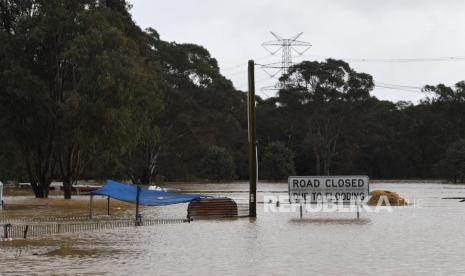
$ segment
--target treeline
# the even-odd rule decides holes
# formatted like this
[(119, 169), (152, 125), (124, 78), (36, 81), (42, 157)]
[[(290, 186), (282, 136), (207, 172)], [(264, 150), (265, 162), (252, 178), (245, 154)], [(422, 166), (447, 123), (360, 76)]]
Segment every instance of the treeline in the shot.
[[(247, 130), (246, 93), (235, 89), (230, 81), (221, 74), (216, 60), (201, 46), (163, 41), (154, 29), (141, 30), (132, 20), (127, 3), (123, 0), (0, 0), (0, 103), (3, 111), (0, 120), (0, 178), (31, 182), (36, 197), (47, 197), (51, 180), (63, 180), (66, 198), (71, 197), (71, 185), (78, 179), (98, 179), (115, 178), (130, 179), (135, 183), (151, 183), (155, 178), (169, 180), (222, 180), (247, 178)], [(356, 72), (344, 61), (328, 60), (324, 62), (303, 62), (294, 66), (281, 79), (282, 88), (276, 96), (266, 99), (257, 98), (257, 126), (260, 172), (261, 179), (283, 180), (290, 174), (366, 174), (374, 178), (424, 178), (446, 176), (458, 179), (463, 178), (463, 165), (460, 160), (460, 139), (465, 138), (465, 85), (462, 81), (453, 88), (442, 86), (425, 86), (426, 99), (418, 105), (381, 101), (369, 95), (374, 85), (371, 75)]]
[[(81, 178), (105, 179), (110, 177), (129, 179), (136, 183), (150, 183), (156, 174), (170, 180), (198, 178), (198, 163), (208, 148), (213, 145), (224, 148), (235, 161), (233, 167), (241, 168), (240, 162), (246, 163), (244, 156), (246, 114), (244, 93), (235, 90), (230, 81), (220, 74), (217, 62), (203, 47), (192, 44), (180, 44), (163, 41), (154, 29), (141, 30), (132, 20), (127, 3), (123, 0), (98, 1), (94, 0), (0, 0), (0, 102), (2, 109), (0, 132), (0, 178), (30, 182), (37, 197), (47, 197), (51, 180), (64, 181), (65, 197), (70, 198), (72, 183)], [(239, 176), (234, 172), (231, 177)]]
[(331, 174), (366, 174), (373, 178), (391, 179), (408, 178), (445, 178), (455, 181), (463, 181), (465, 174), (465, 121), (465, 82), (459, 82), (453, 88), (442, 85), (424, 87), (425, 98), (417, 105), (407, 102), (398, 102), (380, 101), (369, 94), (374, 85), (371, 75), (356, 72), (344, 61), (328, 59), (324, 62), (314, 62), (306, 61), (292, 67), (288, 74), (280, 78), (283, 88), (276, 97), (258, 101), (258, 131), (262, 144), (266, 145), (275, 141), (280, 141), (294, 153), (295, 170), (298, 175)]

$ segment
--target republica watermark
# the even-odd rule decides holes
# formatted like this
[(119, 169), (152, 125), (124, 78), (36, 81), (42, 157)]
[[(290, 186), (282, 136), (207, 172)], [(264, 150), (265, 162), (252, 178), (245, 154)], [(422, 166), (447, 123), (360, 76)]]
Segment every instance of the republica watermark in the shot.
[[(308, 213), (327, 212), (366, 212), (370, 213), (385, 212), (394, 212), (394, 205), (390, 202), (388, 197), (383, 195), (379, 197), (378, 201), (374, 204), (368, 205), (368, 197), (363, 200), (354, 199), (347, 201), (328, 199), (323, 199), (313, 202), (298, 200), (290, 200), (289, 195), (274, 196), (276, 195), (264, 195), (264, 212), (279, 213), (293, 213), (299, 211), (301, 207)], [(395, 207), (423, 208), (423, 201), (418, 199), (413, 201), (407, 201), (407, 204), (399, 206), (397, 204)]]

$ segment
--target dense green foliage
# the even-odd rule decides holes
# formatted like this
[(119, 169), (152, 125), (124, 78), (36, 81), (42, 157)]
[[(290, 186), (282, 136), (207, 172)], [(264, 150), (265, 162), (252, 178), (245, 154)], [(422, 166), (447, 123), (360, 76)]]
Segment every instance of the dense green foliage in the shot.
[(459, 181), (463, 183), (465, 180), (465, 139), (461, 139), (452, 145), (450, 147), (447, 151), (445, 157), (436, 164), (436, 169), (439, 174), (445, 176), (449, 177), (451, 181), (455, 183)]
[(424, 87), (426, 98), (420, 103), (416, 105), (404, 102), (393, 103), (379, 100), (369, 95), (373, 83), (369, 75), (356, 73), (342, 61), (328, 60), (322, 63), (308, 62), (297, 64), (282, 80), (286, 87), (275, 97), (259, 102), (257, 124), (260, 144), (267, 144), (274, 141), (283, 141), (295, 154), (296, 174), (301, 175), (328, 174), (366, 174), (373, 178), (415, 178), (448, 177), (444, 174), (434, 175), (433, 170), (435, 164), (444, 157), (448, 147), (456, 141), (465, 137), (465, 111), (464, 82), (460, 82), (453, 88), (442, 85)]
[(286, 180), (290, 176), (295, 175), (294, 156), (292, 151), (286, 147), (283, 143), (279, 142), (271, 142), (265, 149), (259, 171), (260, 178), (270, 180), (276, 181), (281, 180)]
[(218, 147), (216, 146), (212, 146), (207, 149), (203, 157), (198, 164), (198, 168), (199, 174), (202, 178), (215, 181), (227, 180), (231, 180), (235, 178), (235, 166), (233, 158), (225, 148)]
[[(71, 185), (79, 178), (120, 178), (139, 183), (150, 183), (156, 175), (169, 180), (247, 178), (247, 133), (246, 94), (235, 89), (230, 81), (221, 75), (217, 62), (203, 46), (163, 41), (154, 29), (141, 30), (133, 21), (124, 0), (0, 0), (0, 103), (3, 111), (0, 120), (0, 178), (31, 182), (36, 197), (47, 197), (51, 180), (64, 181), (66, 198), (71, 196)], [(276, 96), (265, 99), (257, 98), (257, 134), (261, 177), (277, 180), (295, 172), (299, 175), (330, 174), (366, 174), (373, 178), (413, 178), (444, 177), (461, 180), (450, 152), (460, 152), (461, 145), (450, 147), (465, 136), (465, 81), (454, 86), (424, 86), (425, 98), (420, 104), (381, 101), (370, 95), (374, 85), (371, 75), (356, 72), (345, 61), (329, 59), (323, 62), (305, 61), (292, 67), (280, 80), (283, 87)]]

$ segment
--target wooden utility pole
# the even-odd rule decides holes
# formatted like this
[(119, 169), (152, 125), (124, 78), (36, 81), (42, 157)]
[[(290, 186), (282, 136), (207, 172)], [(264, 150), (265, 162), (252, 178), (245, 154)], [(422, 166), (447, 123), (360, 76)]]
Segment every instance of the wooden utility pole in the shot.
[(248, 150), (249, 172), (249, 217), (256, 217), (256, 196), (257, 174), (257, 160), (256, 137), (255, 112), (255, 89), (254, 66), (254, 61), (249, 59), (248, 64)]

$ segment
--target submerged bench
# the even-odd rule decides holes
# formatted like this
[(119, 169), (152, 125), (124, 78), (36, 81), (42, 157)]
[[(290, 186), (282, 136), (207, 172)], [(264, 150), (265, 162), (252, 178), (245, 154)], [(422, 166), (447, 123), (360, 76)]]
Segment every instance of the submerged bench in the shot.
[(195, 218), (219, 218), (238, 217), (238, 210), (236, 202), (229, 198), (224, 197), (222, 198), (206, 198), (196, 199), (190, 202), (188, 206), (187, 213), (188, 219)]

